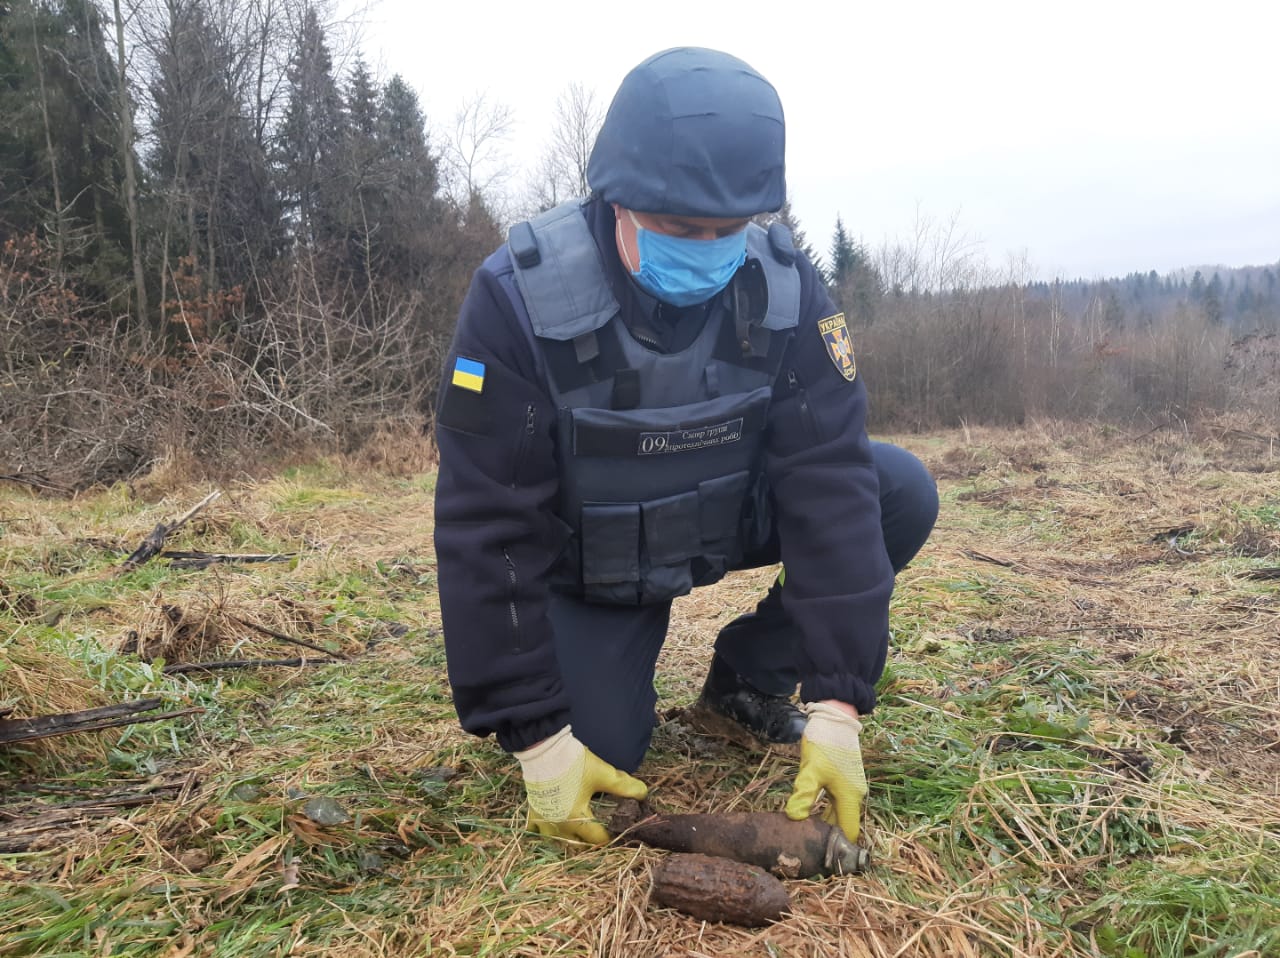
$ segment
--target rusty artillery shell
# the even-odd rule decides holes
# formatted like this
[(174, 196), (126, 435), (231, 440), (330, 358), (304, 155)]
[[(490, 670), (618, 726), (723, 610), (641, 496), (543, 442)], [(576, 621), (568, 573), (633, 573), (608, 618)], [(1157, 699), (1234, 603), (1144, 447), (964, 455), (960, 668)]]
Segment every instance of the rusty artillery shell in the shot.
[(786, 890), (780, 881), (760, 868), (719, 857), (691, 854), (675, 854), (666, 858), (657, 870), (653, 880), (652, 897), (656, 902), (676, 909), (701, 920), (724, 922), (750, 927), (759, 927), (778, 920), (789, 910), (790, 902)]
[(610, 822), (610, 831), (622, 838), (675, 852), (711, 855), (758, 866), (784, 878), (804, 878), (856, 873), (865, 869), (869, 860), (867, 850), (847, 840), (840, 829), (815, 818), (794, 822), (781, 812), (748, 812), (713, 814), (648, 814), (638, 802), (622, 801)]

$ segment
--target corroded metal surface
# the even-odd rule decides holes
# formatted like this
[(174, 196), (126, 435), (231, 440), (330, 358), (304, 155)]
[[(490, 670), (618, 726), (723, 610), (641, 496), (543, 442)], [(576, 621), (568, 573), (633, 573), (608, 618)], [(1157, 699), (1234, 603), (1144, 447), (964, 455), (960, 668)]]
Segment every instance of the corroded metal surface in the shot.
[(805, 878), (858, 873), (867, 867), (870, 857), (865, 849), (847, 840), (840, 829), (815, 818), (795, 822), (780, 812), (752, 812), (709, 814), (658, 814), (637, 802), (622, 801), (609, 824), (610, 831), (624, 841), (637, 842), (677, 852), (710, 855), (758, 866), (785, 878)]

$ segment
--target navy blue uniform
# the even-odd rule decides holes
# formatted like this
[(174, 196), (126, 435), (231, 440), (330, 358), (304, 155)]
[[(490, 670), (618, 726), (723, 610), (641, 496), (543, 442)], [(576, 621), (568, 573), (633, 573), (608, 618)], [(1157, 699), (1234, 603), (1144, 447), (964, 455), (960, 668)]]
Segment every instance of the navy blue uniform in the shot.
[[(505, 245), (478, 269), (462, 308), (438, 409), (439, 476), (436, 497), (436, 540), (441, 604), (453, 697), (464, 729), (479, 735), (494, 733), (508, 752), (528, 747), (560, 729), (576, 714), (575, 732), (591, 748), (575, 698), (588, 694), (589, 673), (567, 684), (558, 652), (589, 647), (591, 635), (553, 636), (553, 619), (564, 627), (615, 632), (625, 617), (647, 620), (649, 633), (664, 631), (669, 602), (658, 608), (584, 606), (566, 617), (564, 596), (552, 596), (546, 583), (569, 540), (569, 526), (555, 514), (558, 495), (556, 416), (539, 348), (508, 296), (511, 261)], [(869, 713), (886, 655), (893, 572), (911, 556), (889, 558), (882, 529), (880, 479), (865, 428), (866, 395), (861, 376), (849, 382), (836, 367), (817, 324), (837, 312), (812, 265), (800, 256), (801, 302), (799, 322), (775, 386), (769, 417), (764, 469), (775, 500), (778, 555), (756, 555), (757, 562), (781, 559), (787, 568), (786, 587), (741, 622), (797, 637), (777, 668), (798, 676), (804, 701), (838, 699)], [(613, 210), (595, 200), (583, 208), (628, 327), (640, 340), (660, 351), (679, 351), (696, 335), (716, 303), (679, 309), (657, 303), (630, 280), (615, 251)], [(449, 376), (459, 355), (484, 366), (480, 393), (450, 385)], [(643, 653), (637, 667), (651, 679), (656, 647)], [(914, 554), (932, 524), (932, 513), (917, 540), (907, 551)], [(613, 762), (634, 767), (638, 757)], [(748, 676), (752, 663), (738, 666)]]

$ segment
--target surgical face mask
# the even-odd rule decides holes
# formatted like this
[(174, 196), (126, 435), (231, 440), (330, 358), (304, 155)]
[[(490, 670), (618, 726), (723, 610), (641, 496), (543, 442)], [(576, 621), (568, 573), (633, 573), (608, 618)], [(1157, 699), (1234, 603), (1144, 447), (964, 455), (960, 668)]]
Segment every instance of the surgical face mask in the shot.
[(726, 287), (746, 257), (746, 228), (731, 235), (709, 240), (670, 236), (642, 227), (631, 210), (628, 214), (636, 228), (639, 269), (634, 268), (628, 259), (626, 265), (639, 285), (660, 301), (679, 307), (689, 306), (706, 301)]

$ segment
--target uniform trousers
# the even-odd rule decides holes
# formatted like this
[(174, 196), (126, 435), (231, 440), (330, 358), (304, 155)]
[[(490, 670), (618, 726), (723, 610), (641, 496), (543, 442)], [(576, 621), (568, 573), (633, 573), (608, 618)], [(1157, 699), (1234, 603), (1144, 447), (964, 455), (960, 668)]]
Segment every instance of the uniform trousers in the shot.
[[(648, 748), (655, 723), (656, 690), (653, 683), (656, 662), (668, 630), (671, 602), (636, 607), (590, 604), (565, 595), (552, 594), (549, 611), (563, 683), (570, 700), (570, 714), (575, 736), (603, 760), (629, 773), (638, 768)], [(715, 643), (715, 654), (762, 693), (792, 695), (799, 681), (794, 652), (801, 637), (781, 603), (781, 588), (776, 582), (753, 611), (737, 618), (722, 629)], [(879, 478), (881, 515), (885, 546), (895, 573), (905, 566), (926, 542), (939, 512), (935, 480), (916, 457), (897, 446), (872, 441), (872, 454)], [(746, 557), (737, 569), (757, 568), (781, 560), (776, 536), (760, 550)]]

